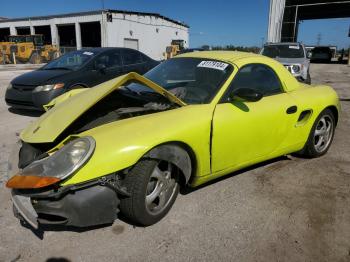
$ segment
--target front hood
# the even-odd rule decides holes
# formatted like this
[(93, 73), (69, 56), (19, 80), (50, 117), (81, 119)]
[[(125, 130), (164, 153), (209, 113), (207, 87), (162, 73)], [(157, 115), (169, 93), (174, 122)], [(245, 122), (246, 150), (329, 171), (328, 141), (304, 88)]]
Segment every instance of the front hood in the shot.
[(303, 64), (305, 62), (305, 58), (283, 58), (279, 57), (277, 58), (273, 58), (276, 60), (285, 65), (296, 64)]
[(30, 72), (29, 72), (19, 76), (15, 78), (12, 82), (12, 84), (24, 85), (28, 85), (35, 86), (44, 84), (50, 80), (57, 77), (65, 75), (71, 73), (70, 71), (64, 70), (38, 70)]
[(127, 82), (132, 81), (137, 81), (142, 83), (164, 96), (172, 102), (182, 106), (186, 105), (185, 103), (172, 94), (150, 80), (136, 73), (133, 72), (116, 78), (89, 89), (74, 96), (59, 104), (44, 114), (36, 121), (32, 123), (25, 129), (21, 133), (20, 138), (24, 141), (30, 143), (48, 143), (52, 142), (70, 125), (81, 115), (95, 104), (109, 94), (122, 86)]

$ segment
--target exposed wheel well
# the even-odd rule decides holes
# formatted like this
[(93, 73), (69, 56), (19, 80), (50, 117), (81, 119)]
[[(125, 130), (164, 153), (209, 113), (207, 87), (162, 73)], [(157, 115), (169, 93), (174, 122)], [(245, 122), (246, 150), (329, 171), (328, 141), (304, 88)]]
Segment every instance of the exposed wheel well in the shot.
[[(197, 167), (197, 163), (195, 155), (191, 147), (185, 143), (177, 141), (174, 141), (165, 143), (156, 146), (143, 156), (146, 157), (165, 160), (166, 160), (174, 164), (179, 170), (181, 175), (180, 178), (180, 184), (182, 185), (186, 185), (190, 180), (195, 172)], [(183, 153), (181, 152), (185, 152), (189, 158), (190, 164), (190, 172), (186, 172), (186, 158), (184, 155), (182, 161), (175, 163), (177, 161), (173, 159), (171, 153), (167, 152), (165, 158), (160, 155), (162, 152), (161, 148), (165, 149), (169, 151), (169, 147), (173, 147), (174, 149), (178, 148), (182, 150), (177, 152), (181, 154)], [(162, 151), (165, 152), (167, 151)]]
[(334, 116), (335, 120), (335, 125), (337, 125), (338, 121), (339, 114), (338, 109), (334, 106), (330, 106), (325, 109), (327, 109), (331, 110)]

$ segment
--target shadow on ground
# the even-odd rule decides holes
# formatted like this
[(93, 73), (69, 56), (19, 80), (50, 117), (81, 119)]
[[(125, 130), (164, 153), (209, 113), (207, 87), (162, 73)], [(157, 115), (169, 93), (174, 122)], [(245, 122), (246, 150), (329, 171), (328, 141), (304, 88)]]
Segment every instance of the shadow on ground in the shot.
[(333, 61), (328, 62), (324, 60), (311, 60), (313, 61), (309, 61), (313, 64), (347, 64), (348, 62), (347, 60)]

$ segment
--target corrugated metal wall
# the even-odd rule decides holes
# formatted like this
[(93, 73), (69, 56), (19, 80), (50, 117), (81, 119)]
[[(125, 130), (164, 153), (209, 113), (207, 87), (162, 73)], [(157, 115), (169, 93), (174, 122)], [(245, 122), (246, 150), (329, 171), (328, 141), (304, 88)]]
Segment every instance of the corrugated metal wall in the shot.
[(281, 35), (282, 27), (283, 17), (285, 6), (285, 0), (270, 0), (269, 20), (268, 29), (268, 37), (267, 41), (272, 43), (281, 41)]

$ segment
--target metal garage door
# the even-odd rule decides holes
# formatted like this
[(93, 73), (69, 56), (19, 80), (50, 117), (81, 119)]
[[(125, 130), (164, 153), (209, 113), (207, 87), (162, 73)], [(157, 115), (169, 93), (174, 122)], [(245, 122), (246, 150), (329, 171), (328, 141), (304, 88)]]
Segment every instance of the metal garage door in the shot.
[(124, 47), (138, 50), (139, 49), (138, 40), (139, 39), (129, 39), (125, 38), (124, 41)]

